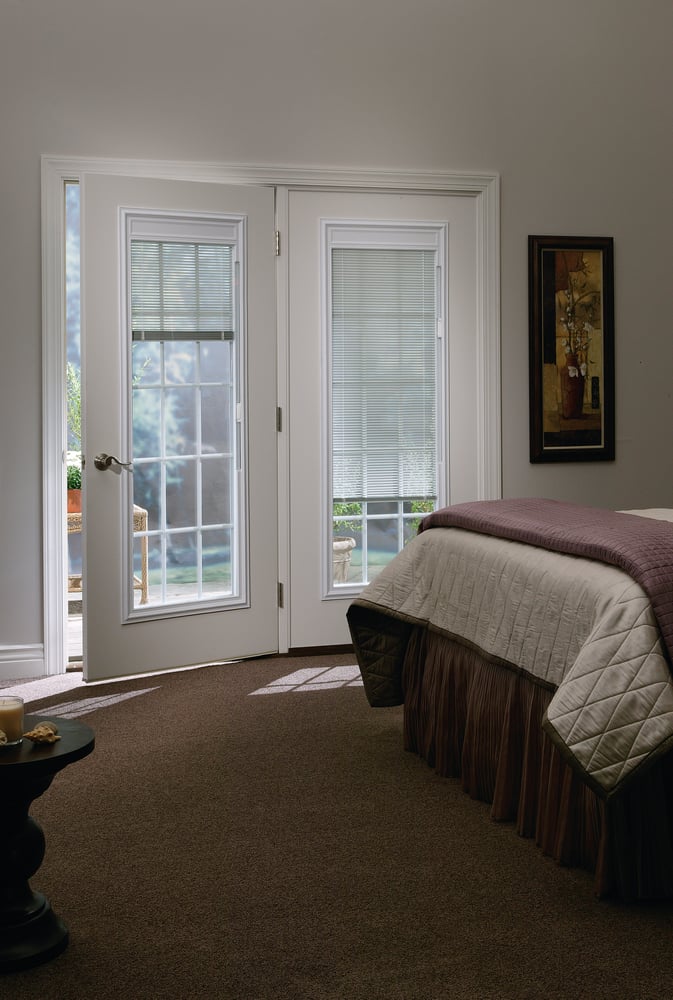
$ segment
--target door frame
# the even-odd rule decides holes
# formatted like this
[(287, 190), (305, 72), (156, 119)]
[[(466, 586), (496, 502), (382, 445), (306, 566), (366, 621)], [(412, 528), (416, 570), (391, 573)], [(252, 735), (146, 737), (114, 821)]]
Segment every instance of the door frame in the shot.
[[(66, 350), (64, 317), (65, 229), (63, 194), (65, 181), (81, 182), (84, 173), (101, 173), (272, 187), (276, 190), (276, 229), (280, 234), (276, 291), (277, 319), (277, 401), (281, 414), (289, 413), (289, 372), (288, 255), (283, 253), (283, 234), (288, 233), (289, 195), (294, 190), (329, 190), (374, 193), (456, 194), (477, 199), (476, 225), (477, 343), (476, 409), (479, 416), (477, 465), (478, 499), (498, 499), (502, 492), (500, 349), (500, 179), (498, 173), (447, 173), (327, 168), (279, 167), (217, 163), (55, 156), (41, 156), (42, 287), (43, 519), (43, 674), (64, 674), (67, 663), (67, 541), (64, 484), (66, 440), (64, 371)], [(289, 580), (289, 435), (278, 433), (278, 570), (280, 583)], [(279, 653), (287, 652), (289, 640), (289, 597), (279, 609)]]

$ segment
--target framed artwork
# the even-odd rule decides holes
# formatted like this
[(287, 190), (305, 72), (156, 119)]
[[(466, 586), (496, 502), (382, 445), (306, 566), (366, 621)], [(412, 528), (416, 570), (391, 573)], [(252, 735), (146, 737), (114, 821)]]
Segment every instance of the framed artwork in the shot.
[(611, 237), (575, 237), (529, 236), (529, 253), (530, 462), (614, 461), (615, 453), (614, 378), (614, 326), (613, 241)]

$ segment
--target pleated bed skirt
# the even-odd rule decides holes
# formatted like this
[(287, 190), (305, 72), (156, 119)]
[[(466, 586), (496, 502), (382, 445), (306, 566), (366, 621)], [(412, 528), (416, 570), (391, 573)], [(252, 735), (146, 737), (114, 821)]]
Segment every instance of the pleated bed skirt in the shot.
[(561, 755), (540, 726), (554, 689), (465, 647), (451, 639), (418, 626), (411, 635), (403, 668), (405, 748), (420, 755), (440, 776), (461, 780), (464, 791), (474, 798), (491, 803), (493, 820), (513, 823), (519, 835), (533, 839), (542, 852), (563, 865), (581, 867), (593, 872), (597, 896), (616, 896), (626, 900), (673, 898), (673, 758), (669, 752), (619, 793), (606, 800), (599, 797)]

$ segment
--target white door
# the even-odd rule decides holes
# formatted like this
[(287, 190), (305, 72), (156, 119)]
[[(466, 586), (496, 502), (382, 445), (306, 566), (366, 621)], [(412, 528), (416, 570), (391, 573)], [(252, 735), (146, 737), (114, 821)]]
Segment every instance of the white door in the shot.
[(82, 193), (82, 268), (84, 455), (84, 676), (91, 680), (270, 653), (278, 650), (275, 262), (273, 251), (273, 189), (90, 174), (84, 177)]
[[(289, 312), (290, 562), (289, 648), (349, 644), (346, 610), (353, 597), (415, 530), (419, 510), (477, 496), (477, 357), (476, 200), (457, 196), (316, 192), (299, 191), (288, 195)], [(338, 407), (333, 369), (341, 365), (332, 335), (338, 309), (350, 308), (335, 305), (334, 262), (361, 281), (357, 250), (373, 251), (371, 267), (375, 273), (380, 265), (379, 249), (388, 247), (393, 254), (410, 249), (419, 256), (421, 295), (426, 298), (425, 352), (434, 354), (437, 393), (433, 444), (435, 489), (401, 487), (398, 492), (355, 487), (351, 496), (341, 494), (342, 465), (351, 461), (348, 441), (341, 453), (333, 435)], [(406, 413), (415, 407), (414, 391), (406, 386), (398, 358), (397, 383), (403, 398), (395, 419), (404, 425)], [(335, 535), (355, 540), (347, 573), (341, 561), (349, 542), (333, 544)], [(379, 301), (373, 325), (385, 323), (386, 304)], [(437, 350), (429, 348), (428, 325), (436, 324)], [(432, 281), (434, 301), (428, 308), (425, 282)], [(426, 458), (417, 451), (407, 466), (423, 464)], [(360, 398), (365, 420), (371, 420), (372, 410)], [(360, 351), (358, 330), (353, 329), (354, 352)], [(413, 358), (408, 342), (400, 358)], [(390, 311), (398, 310), (398, 299), (393, 292)], [(380, 420), (391, 423), (391, 412), (388, 408)], [(347, 414), (346, 436), (354, 437)], [(381, 368), (386, 366), (385, 346), (381, 353)], [(350, 502), (335, 505), (338, 497)]]

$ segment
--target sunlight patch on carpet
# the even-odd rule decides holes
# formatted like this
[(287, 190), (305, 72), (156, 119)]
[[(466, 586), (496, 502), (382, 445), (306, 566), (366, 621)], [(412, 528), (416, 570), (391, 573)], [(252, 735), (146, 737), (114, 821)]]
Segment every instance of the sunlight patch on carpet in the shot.
[[(113, 694), (68, 702), (61, 705), (54, 706), (44, 710), (50, 715), (71, 719), (79, 717), (100, 709), (112, 706), (126, 700), (146, 694), (158, 689), (158, 686), (146, 689), (118, 694)], [(43, 713), (38, 710), (38, 715)]]
[(329, 668), (318, 667), (314, 668), (304, 668), (282, 677), (261, 688), (249, 693), (254, 695), (286, 693), (292, 691), (307, 692), (346, 687), (357, 687), (362, 685), (359, 666), (355, 665), (348, 665)]

